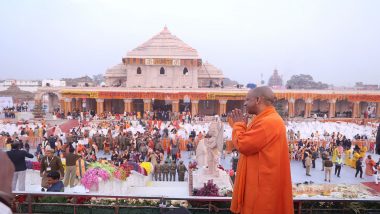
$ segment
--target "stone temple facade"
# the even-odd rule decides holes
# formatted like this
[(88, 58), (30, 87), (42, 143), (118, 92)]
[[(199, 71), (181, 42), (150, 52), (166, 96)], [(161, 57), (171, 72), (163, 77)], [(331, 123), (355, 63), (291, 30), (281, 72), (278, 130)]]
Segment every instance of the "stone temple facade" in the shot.
[(131, 51), (123, 58), (121, 63), (107, 70), (105, 76), (106, 86), (124, 86), (128, 88), (188, 88), (211, 87), (222, 87), (224, 75), (219, 69), (207, 62), (203, 63), (201, 58), (196, 50), (185, 43), (180, 39), (174, 35), (165, 27), (161, 32)]

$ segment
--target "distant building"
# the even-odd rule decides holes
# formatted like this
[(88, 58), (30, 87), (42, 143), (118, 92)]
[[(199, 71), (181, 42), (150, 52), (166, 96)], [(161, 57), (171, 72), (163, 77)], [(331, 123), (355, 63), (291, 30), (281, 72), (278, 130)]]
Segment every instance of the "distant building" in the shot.
[(48, 79), (46, 80), (42, 80), (42, 87), (64, 87), (66, 86), (66, 82), (65, 81), (59, 80)]
[(362, 82), (356, 82), (355, 87), (355, 89), (360, 90), (380, 90), (380, 86), (375, 84), (365, 84)]
[(37, 80), (5, 80), (1, 83), (0, 84), (0, 90), (6, 90), (11, 86), (16, 86), (21, 90), (26, 91), (33, 92), (37, 91), (38, 87), (42, 86), (41, 85), (41, 81)]
[(66, 82), (66, 86), (73, 87), (81, 87), (96, 86), (96, 85), (92, 79), (92, 78), (86, 75), (86, 76), (81, 77), (77, 78), (62, 78), (61, 80)]
[(273, 74), (272, 75), (269, 79), (268, 82), (268, 86), (272, 87), (273, 88), (281, 88), (283, 85), (283, 81), (280, 75), (279, 75), (277, 70), (274, 70)]

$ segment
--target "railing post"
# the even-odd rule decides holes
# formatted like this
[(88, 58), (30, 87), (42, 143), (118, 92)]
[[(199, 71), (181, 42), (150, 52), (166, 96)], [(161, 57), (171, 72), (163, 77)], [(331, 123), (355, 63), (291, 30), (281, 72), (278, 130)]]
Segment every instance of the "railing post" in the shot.
[(34, 213), (32, 211), (32, 198), (30, 194), (27, 195), (28, 207), (28, 213), (30, 214)]
[(302, 212), (302, 201), (299, 201), (298, 206), (298, 214), (301, 214)]

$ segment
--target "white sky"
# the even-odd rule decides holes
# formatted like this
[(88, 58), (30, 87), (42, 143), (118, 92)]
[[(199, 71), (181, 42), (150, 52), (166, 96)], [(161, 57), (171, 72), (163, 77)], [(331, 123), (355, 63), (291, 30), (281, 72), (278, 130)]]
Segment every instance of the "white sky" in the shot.
[(151, 0), (69, 0), (65, 1), (55, 0), (0, 0), (0, 79), (37, 79), (75, 77), (105, 73), (106, 69), (120, 62), (127, 52), (144, 42), (167, 26), (172, 33), (197, 50), (204, 61), (208, 61), (224, 71), (225, 76), (243, 83), (258, 82), (262, 73), (266, 82), (276, 67), (286, 81), (291, 75), (303, 73), (312, 75), (315, 80), (337, 85), (351, 86), (358, 81), (380, 85), (380, 0), (267, 0), (229, 1), (195, 0), (187, 1)]

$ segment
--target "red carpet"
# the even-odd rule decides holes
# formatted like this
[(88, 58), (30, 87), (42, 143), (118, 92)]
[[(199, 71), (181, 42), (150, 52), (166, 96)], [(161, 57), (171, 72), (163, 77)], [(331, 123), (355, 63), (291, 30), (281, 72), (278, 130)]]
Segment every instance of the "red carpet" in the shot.
[(79, 125), (78, 120), (68, 120), (68, 121), (60, 125), (60, 128), (62, 132), (67, 133), (74, 127), (78, 126)]
[(378, 185), (375, 184), (375, 182), (362, 182), (362, 184), (366, 186), (372, 188), (370, 189), (374, 191), (371, 193), (378, 194), (380, 193), (380, 181)]

